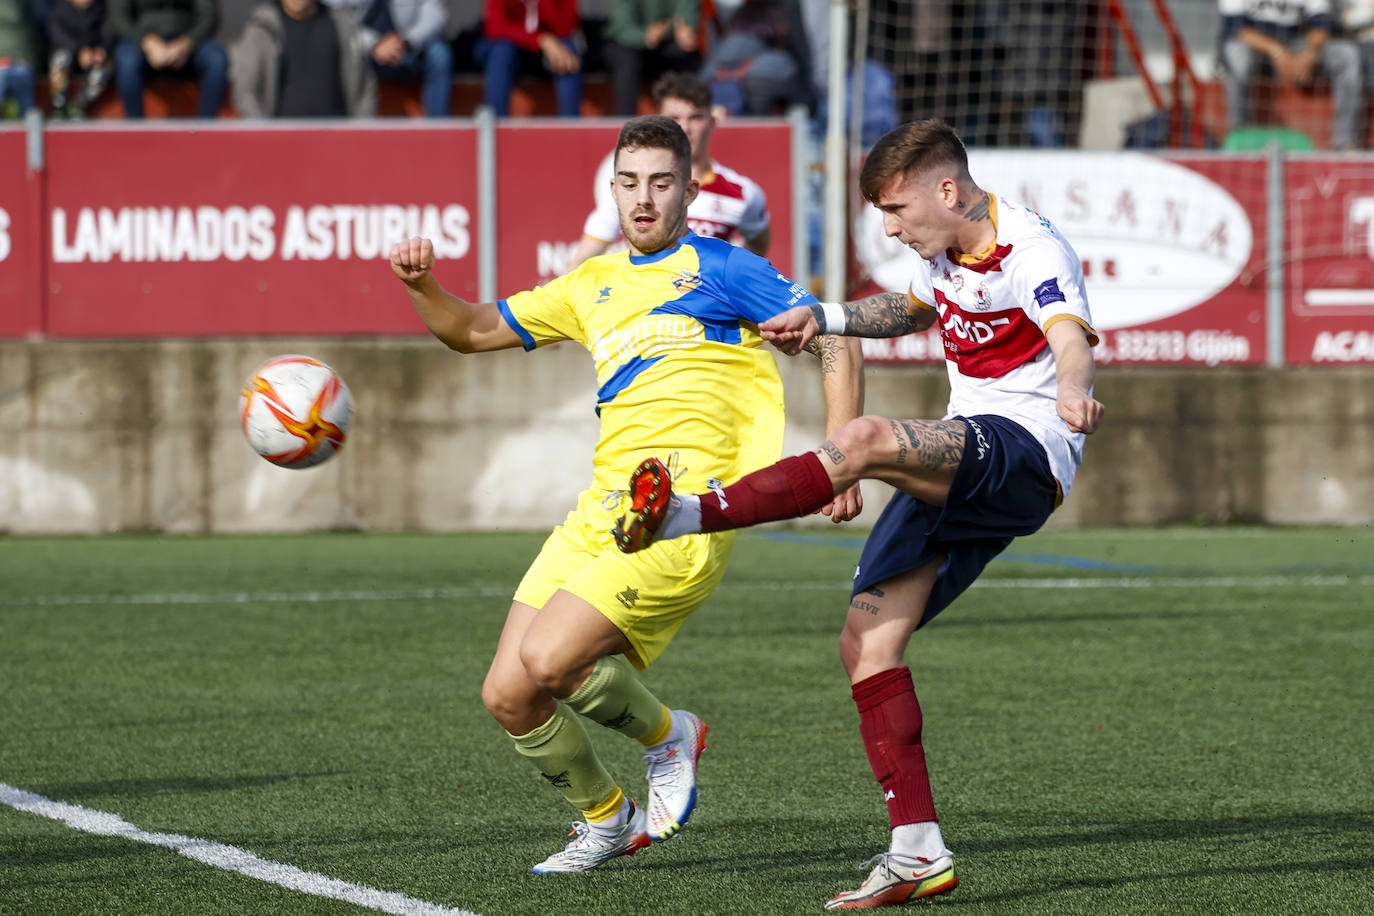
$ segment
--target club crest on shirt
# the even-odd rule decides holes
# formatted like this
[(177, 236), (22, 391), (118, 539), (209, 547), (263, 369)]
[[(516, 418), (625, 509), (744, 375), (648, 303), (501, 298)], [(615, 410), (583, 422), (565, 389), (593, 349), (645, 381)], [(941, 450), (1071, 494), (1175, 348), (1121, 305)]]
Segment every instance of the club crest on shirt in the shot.
[(976, 299), (975, 310), (986, 311), (992, 309), (992, 298), (989, 290), (986, 284), (980, 284), (975, 291)]
[(698, 287), (702, 281), (699, 273), (691, 270), (682, 270), (677, 278), (672, 281), (672, 284), (679, 293), (686, 293)]
[(956, 292), (961, 291), (964, 285), (964, 278), (962, 274), (955, 273), (950, 281), (953, 287)]

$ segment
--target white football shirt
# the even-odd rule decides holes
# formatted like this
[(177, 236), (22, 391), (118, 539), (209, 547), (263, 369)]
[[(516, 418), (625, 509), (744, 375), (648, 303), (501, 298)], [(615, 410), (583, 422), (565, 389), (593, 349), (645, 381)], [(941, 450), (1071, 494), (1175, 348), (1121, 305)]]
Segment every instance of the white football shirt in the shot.
[[(770, 218), (764, 193), (754, 181), (712, 160), (712, 174), (702, 183), (700, 192), (688, 209), (688, 227), (699, 236), (729, 239), (736, 230), (744, 238), (753, 238), (769, 226)], [(619, 215), (610, 186), (614, 176), (614, 152), (603, 160), (597, 171), (594, 190), (595, 208), (585, 221), (583, 230), (586, 235), (609, 243), (621, 239)]]
[(1088, 331), (1090, 345), (1097, 345), (1084, 288), (1081, 260), (1050, 221), (1035, 211), (989, 193), (989, 201), (996, 234), (994, 246), (980, 258), (957, 256), (948, 250), (923, 265), (911, 282), (910, 295), (918, 304), (936, 311), (951, 388), (946, 420), (957, 415), (995, 414), (1022, 424), (1046, 450), (1052, 472), (1067, 496), (1081, 459), (1084, 434), (1071, 432), (1057, 412), (1057, 380), (1054, 360), (1044, 332), (1059, 320), (1074, 320)]

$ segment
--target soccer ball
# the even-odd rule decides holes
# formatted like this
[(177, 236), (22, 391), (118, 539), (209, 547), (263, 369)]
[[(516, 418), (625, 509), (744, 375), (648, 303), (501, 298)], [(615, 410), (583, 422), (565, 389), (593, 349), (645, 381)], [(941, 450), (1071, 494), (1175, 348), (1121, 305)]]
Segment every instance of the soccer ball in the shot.
[(248, 443), (261, 456), (275, 465), (295, 469), (309, 468), (326, 461), (343, 446), (351, 419), (352, 401), (349, 390), (339, 375), (324, 362), (302, 355), (291, 354), (275, 357), (262, 364), (245, 383), (240, 396), (241, 425)]

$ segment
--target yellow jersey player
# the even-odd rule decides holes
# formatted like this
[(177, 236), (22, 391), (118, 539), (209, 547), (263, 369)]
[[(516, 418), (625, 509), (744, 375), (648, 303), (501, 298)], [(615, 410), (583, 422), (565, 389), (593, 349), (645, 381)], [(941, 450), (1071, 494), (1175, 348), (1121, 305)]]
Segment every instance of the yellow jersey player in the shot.
[[(596, 257), (543, 286), (490, 303), (467, 303), (444, 290), (432, 276), (433, 250), (428, 240), (413, 238), (392, 248), (391, 265), (430, 331), (451, 348), (466, 353), (571, 340), (582, 344), (595, 360), (600, 431), (591, 486), (552, 533), (518, 587), (482, 691), (485, 706), (546, 780), (583, 814), (565, 847), (534, 867), (535, 874), (583, 872), (677, 834), (691, 815), (697, 798), (697, 764), (708, 730), (697, 714), (663, 705), (635, 674), (658, 658), (688, 615), (703, 603), (722, 578), (734, 540), (730, 532), (679, 539), (664, 549), (630, 556), (616, 550), (611, 530), (624, 498), (638, 511), (647, 493), (626, 495), (619, 488), (631, 471), (654, 455), (669, 454), (674, 482), (688, 490), (721, 486), (777, 459), (783, 442), (783, 392), (773, 355), (763, 349), (757, 324), (815, 298), (751, 252), (687, 231), (686, 209), (697, 193), (688, 138), (673, 119), (652, 115), (628, 120), (618, 138), (614, 192), (628, 251)], [(826, 336), (820, 349), (830, 432), (861, 411), (862, 363), (856, 340)], [(640, 810), (600, 762), (582, 722), (584, 718), (637, 740), (644, 748), (648, 781), (647, 810)], [(828, 510), (836, 520), (852, 517), (861, 508), (856, 487), (838, 495)]]

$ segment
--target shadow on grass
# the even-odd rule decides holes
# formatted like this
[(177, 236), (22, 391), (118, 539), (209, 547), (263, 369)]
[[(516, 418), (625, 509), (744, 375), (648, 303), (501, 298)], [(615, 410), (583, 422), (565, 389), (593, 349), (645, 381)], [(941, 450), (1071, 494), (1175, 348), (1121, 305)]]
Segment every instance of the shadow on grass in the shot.
[[(1294, 814), (1263, 817), (1241, 817), (1193, 820), (1181, 819), (1120, 823), (1106, 823), (1086, 829), (1002, 838), (988, 841), (973, 840), (959, 843), (959, 850), (969, 852), (1015, 852), (1098, 845), (1131, 844), (1145, 842), (1165, 842), (1251, 835), (1262, 837), (1313, 831), (1366, 834), (1374, 844), (1374, 812), (1340, 812), (1329, 814)], [(984, 812), (972, 815), (994, 823), (1005, 815), (995, 812)], [(1374, 867), (1373, 859), (1364, 867)]]
[[(1200, 880), (1241, 876), (1272, 877), (1290, 881), (1293, 876), (1317, 873), (1333, 874), (1374, 868), (1374, 863), (1367, 859), (1301, 861), (1285, 859), (1281, 866), (1270, 863), (1183, 870), (1162, 869), (1159, 873), (1126, 875), (1097, 878), (1055, 880), (1018, 890), (991, 894), (956, 894), (941, 904), (946, 906), (979, 905), (1033, 900), (1085, 889), (1109, 889), (1156, 882), (1166, 882), (1176, 886), (1191, 879)], [(964, 891), (969, 889), (965, 880)]]

